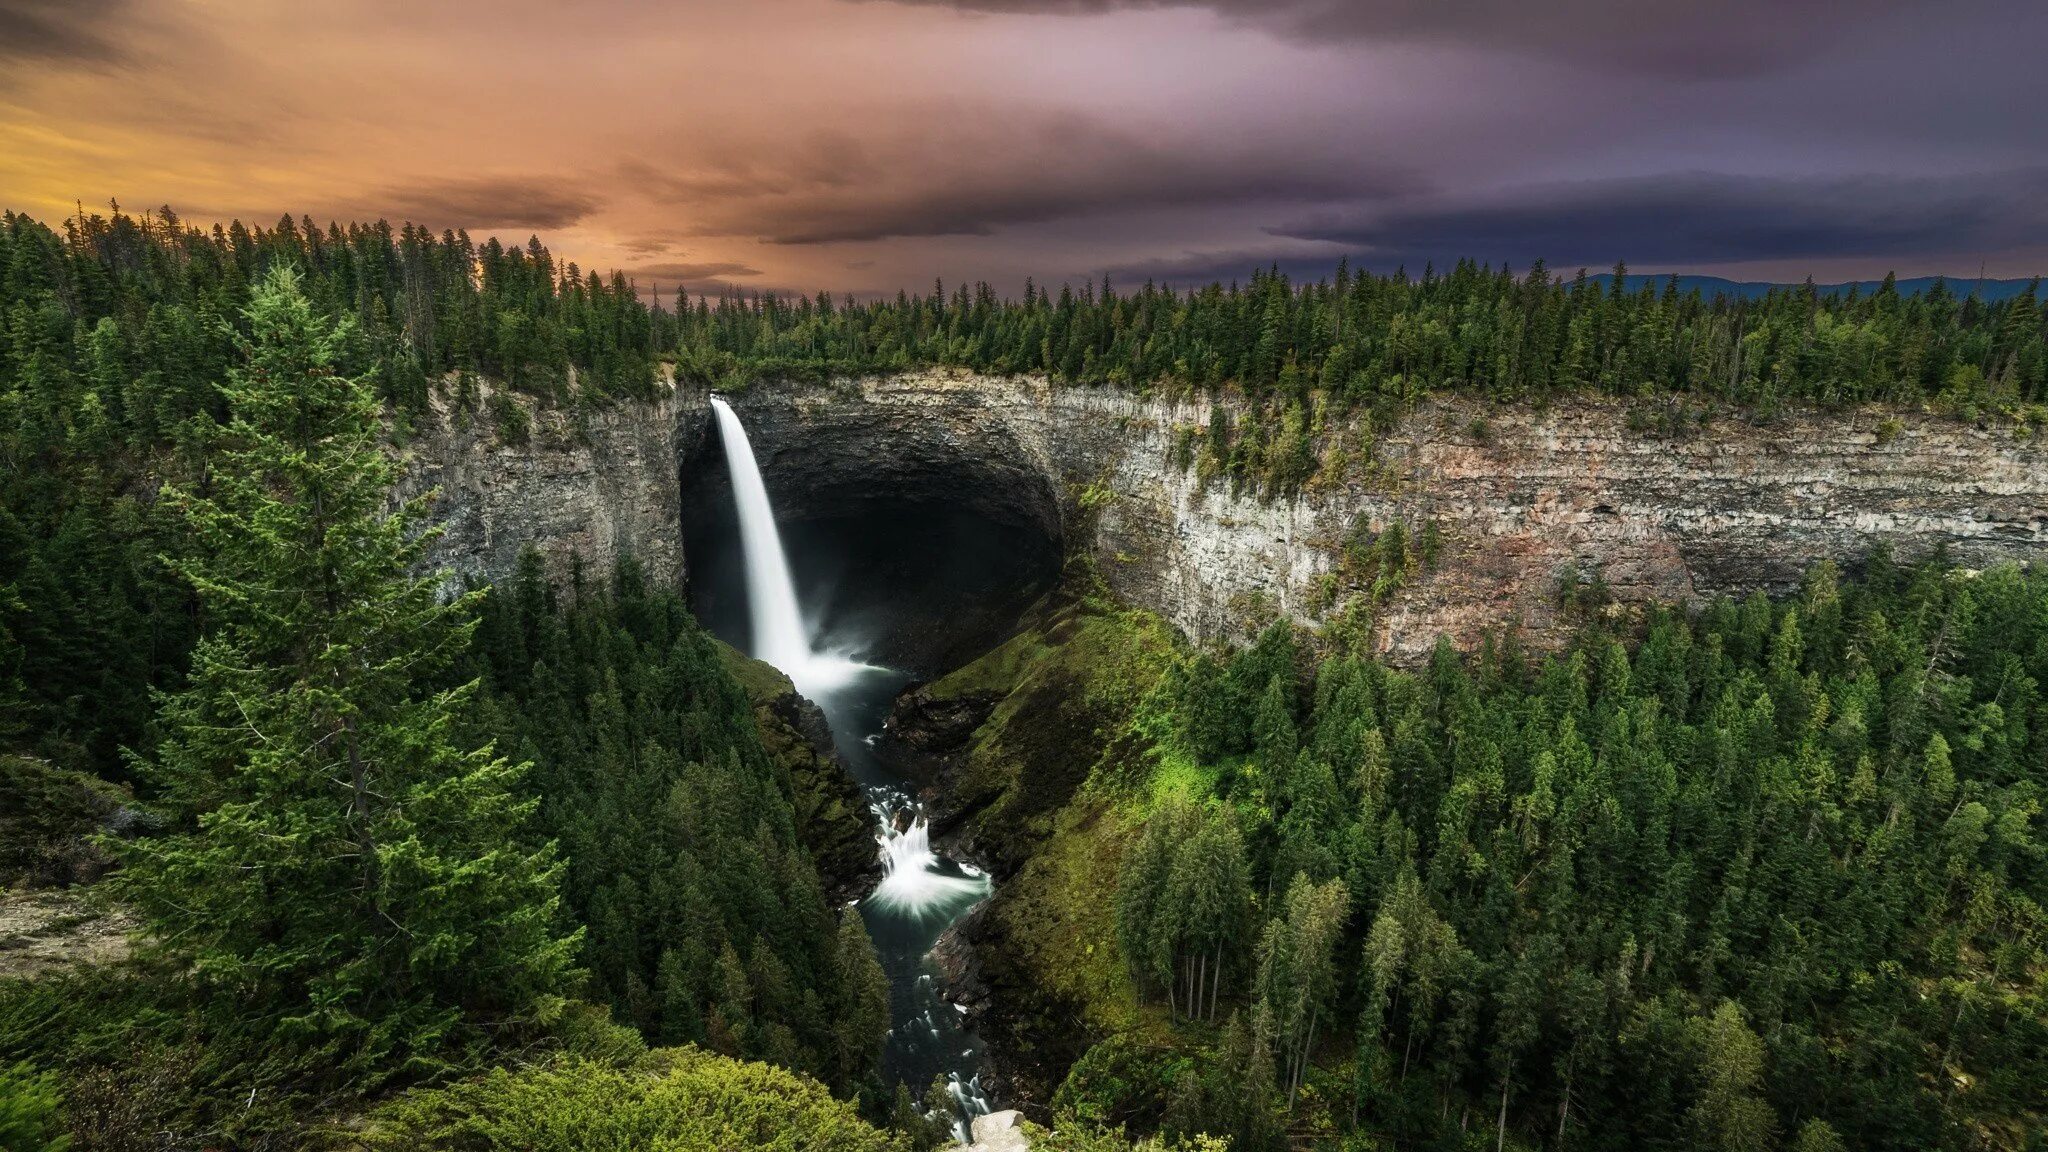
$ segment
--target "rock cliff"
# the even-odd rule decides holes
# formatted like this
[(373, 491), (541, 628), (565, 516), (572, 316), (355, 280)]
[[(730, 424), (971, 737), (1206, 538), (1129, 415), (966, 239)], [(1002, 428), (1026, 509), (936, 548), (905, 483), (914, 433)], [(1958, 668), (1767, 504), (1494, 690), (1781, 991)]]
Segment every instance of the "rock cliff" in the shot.
[[(651, 579), (673, 581), (681, 578), (680, 493), (676, 463), (677, 404), (672, 396), (653, 403), (630, 402), (589, 413), (542, 408), (528, 398), (495, 392), (490, 381), (479, 381), (474, 397), (463, 396), (452, 382), (436, 390), (430, 410), (398, 450), (406, 471), (398, 493), (405, 498), (430, 489), (440, 490), (433, 514), (444, 533), (431, 549), (430, 562), (459, 576), (501, 577), (515, 571), (522, 549), (533, 545), (560, 578), (574, 555), (594, 574), (608, 574), (620, 555), (630, 552), (644, 564)], [(522, 438), (497, 414), (516, 404), (528, 427)]]
[[(1433, 522), (1441, 542), (1437, 562), (1387, 597), (1374, 615), (1376, 640), (1398, 658), (1415, 660), (1445, 633), (1464, 643), (1512, 615), (1538, 646), (1563, 635), (1557, 588), (1567, 569), (1598, 578), (1623, 603), (1786, 588), (1822, 557), (1853, 563), (1881, 541), (1908, 555), (1941, 545), (1964, 566), (2048, 557), (2048, 451), (2006, 432), (1913, 413), (1805, 412), (1758, 423), (1728, 415), (1668, 437), (1635, 430), (1625, 404), (1589, 398), (1538, 409), (1434, 399), (1368, 443), (1353, 427), (1326, 428), (1322, 452), (1333, 460), (1298, 497), (1267, 501), (1176, 462), (1176, 446), (1210, 421), (1208, 401), (1167, 401), (1100, 389), (1056, 388), (1041, 380), (924, 371), (817, 386), (756, 386), (734, 397), (779, 508), (794, 516), (848, 509), (877, 491), (919, 494), (977, 512), (1019, 539), (1090, 548), (1111, 589), (1201, 638), (1237, 637), (1248, 622), (1279, 612), (1305, 622), (1323, 619), (1356, 589), (1344, 543), (1399, 522), (1415, 533)], [(440, 483), (449, 530), (438, 558), (464, 572), (506, 572), (526, 542), (603, 566), (628, 546), (659, 573), (681, 570), (679, 522), (713, 471), (701, 467), (715, 444), (703, 393), (685, 389), (658, 403), (624, 405), (575, 424), (538, 422), (528, 447), (495, 444), (480, 420), (462, 432), (453, 413), (409, 449), (417, 484)]]

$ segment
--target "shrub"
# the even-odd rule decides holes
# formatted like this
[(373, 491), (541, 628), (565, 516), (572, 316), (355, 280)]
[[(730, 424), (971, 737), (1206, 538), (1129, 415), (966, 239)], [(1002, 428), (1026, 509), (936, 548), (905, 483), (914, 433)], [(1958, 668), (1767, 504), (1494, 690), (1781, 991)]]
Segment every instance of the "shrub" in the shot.
[(488, 407), (500, 442), (516, 446), (525, 446), (529, 441), (532, 427), (531, 418), (520, 403), (504, 392), (492, 392), (488, 400)]
[(60, 1098), (53, 1075), (36, 1073), (26, 1062), (0, 1068), (0, 1152), (63, 1152), (69, 1145), (60, 1114)]
[(104, 871), (107, 861), (90, 839), (121, 812), (127, 799), (119, 789), (94, 777), (24, 756), (0, 756), (0, 885), (23, 881), (36, 885), (62, 886), (94, 880)]
[(690, 1047), (656, 1050), (628, 1070), (572, 1058), (512, 1072), (502, 1068), (447, 1087), (411, 1091), (375, 1113), (363, 1140), (368, 1148), (398, 1152), (582, 1152), (587, 1149), (635, 1148), (644, 1152), (898, 1152), (898, 1141), (861, 1120), (850, 1103), (834, 1099), (817, 1082), (763, 1063), (741, 1062)]

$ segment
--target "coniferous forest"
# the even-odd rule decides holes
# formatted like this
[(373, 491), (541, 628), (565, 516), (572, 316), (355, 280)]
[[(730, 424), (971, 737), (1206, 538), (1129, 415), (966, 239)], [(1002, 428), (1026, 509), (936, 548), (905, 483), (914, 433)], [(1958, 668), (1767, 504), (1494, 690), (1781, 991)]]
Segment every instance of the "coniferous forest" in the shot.
[[(1733, 299), (1477, 265), (1175, 289), (1091, 284), (1000, 299), (986, 284), (885, 298), (655, 295), (524, 245), (383, 225), (192, 228), (165, 211), (0, 225), (0, 878), (23, 899), (67, 891), (134, 941), (125, 959), (0, 975), (0, 1149), (415, 1148), (929, 1149), (948, 1138), (922, 1088), (883, 1080), (889, 992), (861, 916), (833, 900), (868, 817), (762, 696), (777, 690), (699, 625), (673, 581), (631, 561), (554, 580), (538, 555), (491, 585), (427, 569), (432, 499), (393, 500), (398, 447), (431, 425), (434, 397), (492, 381), (505, 445), (532, 406), (583, 416), (667, 394), (672, 382), (726, 388), (939, 368), (1219, 399), (1216, 466), (1268, 501), (1303, 482), (1294, 443), (1339, 417), (1382, 427), (1443, 390), (1512, 405), (1593, 394), (1772, 414), (1876, 403), (2034, 430), (2048, 424), (2048, 305), (2033, 291), (1991, 306), (1960, 287)], [(1087, 1044), (1059, 1075), (1033, 1147), (1236, 1149), (2048, 1149), (2048, 575), (1875, 552), (1815, 565), (1794, 595), (1578, 614), (1580, 633), (1562, 652), (1524, 651), (1507, 620), (1483, 645), (1395, 668), (1345, 631), (1274, 624), (1242, 648), (1199, 644), (1106, 597), (1081, 556), (1014, 641), (958, 673), (998, 700), (974, 755), (999, 758), (1034, 723), (1079, 784), (1062, 815), (1024, 835), (1016, 892), (1077, 941)], [(1065, 889), (1045, 878), (1080, 857), (1110, 864)], [(1088, 725), (1049, 721), (1059, 695), (1086, 702)], [(1383, 567), (1424, 562), (1398, 543)]]
[[(1133, 983), (1193, 1031), (1221, 1038), (1190, 1061), (1149, 1070), (1150, 1106), (1169, 1130), (1234, 1132), (1238, 1148), (1279, 1147), (1288, 1118), (1416, 1148), (1502, 1125), (1546, 1146), (1627, 1149), (2028, 1147), (2039, 1141), (2048, 1028), (2042, 985), (2041, 684), (2047, 584), (2010, 569), (1967, 578), (1932, 566), (1900, 568), (1880, 557), (1857, 583), (1822, 565), (1788, 603), (1722, 601), (1698, 615), (1658, 614), (1633, 645), (1593, 628), (1567, 653), (1538, 660), (1501, 646), (1462, 660), (1446, 647), (1414, 673), (1341, 656), (1317, 661), (1282, 627), (1221, 664), (1199, 653), (1174, 664), (1136, 722), (1156, 735), (1161, 777), (1185, 783), (1154, 796), (1117, 887), (1116, 930)], [(1318, 1067), (1312, 1057), (1336, 1035), (1357, 1046), (1348, 1068)]]

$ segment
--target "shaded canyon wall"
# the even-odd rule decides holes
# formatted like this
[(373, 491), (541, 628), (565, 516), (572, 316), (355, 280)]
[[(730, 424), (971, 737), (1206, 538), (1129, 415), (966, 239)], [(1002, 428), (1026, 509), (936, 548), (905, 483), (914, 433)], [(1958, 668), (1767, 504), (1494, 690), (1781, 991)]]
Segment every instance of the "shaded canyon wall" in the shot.
[[(1784, 590), (1821, 557), (1853, 563), (1881, 540), (1907, 556), (1941, 545), (1963, 566), (2048, 557), (2048, 451), (2010, 433), (1909, 413), (1797, 413), (1760, 425), (1727, 416), (1670, 439), (1633, 431), (1624, 404), (1580, 399), (1539, 410), (1436, 398), (1368, 445), (1350, 428), (1335, 430), (1346, 459), (1293, 499), (1266, 501), (1174, 463), (1175, 442), (1209, 422), (1207, 401), (1160, 401), (1109, 390), (1054, 388), (1040, 380), (926, 372), (844, 381), (829, 387), (760, 385), (734, 396), (779, 507), (826, 506), (866, 487), (941, 488), (947, 498), (982, 508), (1021, 531), (1047, 531), (1092, 550), (1111, 589), (1200, 638), (1238, 637), (1246, 623), (1277, 612), (1315, 622), (1351, 591), (1340, 557), (1354, 525), (1438, 525), (1440, 559), (1380, 606), (1375, 637), (1396, 658), (1416, 659), (1445, 632), (1464, 644), (1513, 615), (1538, 646), (1563, 637), (1557, 582), (1568, 565), (1602, 578), (1621, 602), (1682, 601), (1755, 589)], [(678, 510), (692, 497), (681, 480), (715, 443), (703, 394), (686, 388), (657, 403), (621, 405), (580, 422), (543, 413), (527, 446), (495, 444), (483, 416), (459, 432), (448, 410), (407, 448), (414, 486), (440, 484), (446, 532), (435, 559), (464, 573), (504, 574), (529, 542), (559, 560), (572, 548), (596, 568), (630, 548), (657, 574), (684, 570)]]

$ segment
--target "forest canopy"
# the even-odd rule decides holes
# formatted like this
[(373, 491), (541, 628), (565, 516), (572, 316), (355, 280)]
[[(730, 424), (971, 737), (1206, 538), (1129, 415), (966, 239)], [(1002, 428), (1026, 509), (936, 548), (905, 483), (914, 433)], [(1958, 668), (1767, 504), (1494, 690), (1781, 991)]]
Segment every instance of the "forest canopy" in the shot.
[[(1371, 427), (1442, 389), (1529, 404), (1580, 392), (1728, 405), (1924, 403), (2048, 424), (2048, 353), (2038, 292), (1995, 305), (1949, 289), (1733, 298), (1471, 265), (1296, 283), (1272, 271), (1189, 291), (1095, 283), (1003, 299), (985, 284), (875, 300), (772, 295), (660, 300), (526, 245), (384, 225), (190, 228), (167, 212), (0, 224), (0, 788), (37, 814), (5, 813), (7, 879), (106, 884), (148, 929), (143, 957), (112, 971), (0, 984), (0, 1122), (51, 1147), (61, 1115), (88, 1137), (286, 1147), (302, 1124), (380, 1102), (394, 1141), (475, 1135), (504, 1115), (587, 1111), (600, 1091), (718, 1143), (730, 1122), (809, 1124), (847, 1147), (928, 1146), (933, 1130), (877, 1074), (887, 995), (860, 918), (831, 911), (809, 815), (830, 807), (813, 765), (766, 740), (762, 715), (679, 597), (630, 563), (551, 586), (536, 559), (489, 589), (422, 572), (424, 505), (389, 505), (392, 451), (484, 379), (508, 402), (499, 433), (537, 404), (572, 414), (660, 393), (665, 374), (719, 387), (934, 366), (1217, 397), (1211, 456), (1349, 408)], [(2007, 567), (1974, 573), (1874, 556), (1850, 579), (1823, 563), (1795, 596), (1656, 610), (1624, 630), (1599, 618), (1561, 655), (1520, 653), (1511, 634), (1408, 670), (1281, 625), (1234, 653), (1179, 643), (1150, 690), (1127, 675), (1101, 698), (1143, 701), (1112, 743), (1129, 762), (1082, 796), (1115, 807), (1099, 834), (1118, 867), (1102, 954), (1161, 1026), (1106, 1038), (1076, 1064), (1058, 1101), (1081, 1118), (1049, 1146), (1095, 1147), (1094, 1118), (1258, 1152), (1293, 1138), (1368, 1147), (1771, 1148), (2039, 1148), (2048, 1086), (2048, 861), (2041, 843), (2048, 577)]]
[(1535, 660), (1502, 643), (1464, 659), (1445, 646), (1417, 672), (1339, 655), (1317, 662), (1283, 624), (1223, 662), (1195, 651), (1164, 679), (1134, 726), (1154, 736), (1152, 778), (1177, 783), (1126, 802), (1147, 813), (1119, 871), (1115, 936), (1134, 984), (1173, 1018), (1192, 1059), (1131, 1080), (1153, 1093), (1095, 1105), (1124, 1115), (1149, 1109), (1169, 1131), (1231, 1132), (1243, 1152), (1279, 1146), (1281, 1132), (1353, 1133), (1399, 1147), (1439, 1147), (1476, 1128), (1523, 1146), (1629, 1149), (2036, 1147), (2048, 1109), (2048, 856), (2040, 832), (2048, 732), (2040, 687), (2048, 672), (2048, 577), (2008, 567), (1978, 574), (1879, 558), (1854, 582), (1823, 563), (1788, 602), (1722, 600), (1697, 613), (1660, 612), (1632, 637), (1591, 628), (1568, 652)]

